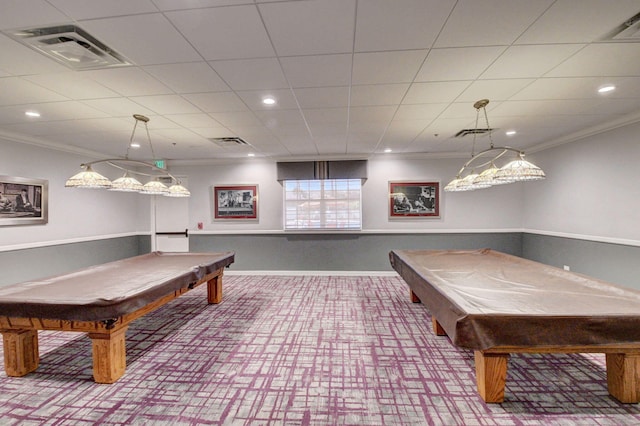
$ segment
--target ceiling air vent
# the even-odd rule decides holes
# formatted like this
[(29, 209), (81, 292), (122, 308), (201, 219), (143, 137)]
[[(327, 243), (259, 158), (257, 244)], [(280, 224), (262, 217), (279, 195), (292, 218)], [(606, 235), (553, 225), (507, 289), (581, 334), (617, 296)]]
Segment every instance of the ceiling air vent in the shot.
[(214, 143), (222, 147), (228, 148), (229, 147), (248, 146), (249, 144), (241, 138), (237, 137), (221, 137), (219, 138), (210, 138), (209, 140)]
[(618, 26), (604, 37), (602, 41), (619, 41), (623, 42), (625, 41), (636, 42), (640, 41), (640, 12), (624, 22)]
[(494, 128), (475, 128), (473, 129), (463, 129), (456, 133), (454, 137), (459, 138), (469, 135), (482, 135), (486, 134), (495, 130)]
[(4, 31), (4, 33), (19, 42), (41, 53), (74, 70), (98, 69), (119, 66), (132, 65), (119, 54), (99, 41), (76, 25), (61, 25), (50, 27)]

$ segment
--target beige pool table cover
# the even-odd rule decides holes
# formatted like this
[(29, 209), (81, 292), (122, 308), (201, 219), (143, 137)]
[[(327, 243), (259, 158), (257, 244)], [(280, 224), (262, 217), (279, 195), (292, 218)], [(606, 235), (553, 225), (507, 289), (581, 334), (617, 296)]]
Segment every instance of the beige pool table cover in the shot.
[(191, 286), (207, 275), (234, 262), (234, 252), (208, 253), (175, 253), (154, 252), (83, 269), (72, 273), (0, 287), (0, 316), (13, 317), (25, 317), (83, 321), (98, 321), (111, 319), (132, 312), (173, 291)]
[(538, 346), (593, 345), (640, 342), (640, 292), (554, 267), (487, 249), (475, 250), (392, 250), (389, 255), (392, 266), (406, 282), (444, 329), (454, 344), (468, 349), (481, 350), (502, 346), (534, 347)]

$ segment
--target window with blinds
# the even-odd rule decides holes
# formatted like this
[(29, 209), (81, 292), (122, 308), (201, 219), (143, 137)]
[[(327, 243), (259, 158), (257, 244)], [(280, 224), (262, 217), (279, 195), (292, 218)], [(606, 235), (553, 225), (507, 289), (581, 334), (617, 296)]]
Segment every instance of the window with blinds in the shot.
[(362, 226), (361, 199), (361, 179), (327, 179), (323, 180), (287, 180), (283, 181), (284, 195), (284, 230), (360, 230)]

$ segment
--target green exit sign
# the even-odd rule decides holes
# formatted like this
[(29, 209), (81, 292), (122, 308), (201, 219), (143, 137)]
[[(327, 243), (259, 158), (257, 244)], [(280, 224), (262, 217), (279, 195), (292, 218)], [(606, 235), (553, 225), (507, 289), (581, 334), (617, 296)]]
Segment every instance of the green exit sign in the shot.
[(163, 158), (162, 160), (154, 160), (155, 166), (158, 168), (162, 169), (166, 169), (166, 162)]

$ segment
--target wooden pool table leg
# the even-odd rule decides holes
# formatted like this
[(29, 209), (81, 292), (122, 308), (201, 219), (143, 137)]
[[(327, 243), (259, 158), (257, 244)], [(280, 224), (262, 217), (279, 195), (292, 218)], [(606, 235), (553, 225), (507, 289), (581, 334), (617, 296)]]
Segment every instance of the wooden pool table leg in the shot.
[(419, 297), (412, 291), (414, 290), (409, 289), (410, 297), (411, 302), (416, 303), (421, 303), (421, 301)]
[(507, 373), (507, 369), (509, 353), (484, 353), (481, 351), (474, 351), (477, 383), (478, 392), (484, 401), (488, 403), (500, 403), (504, 401), (504, 397)]
[(126, 368), (126, 351), (125, 334), (128, 327), (126, 325), (110, 332), (92, 332), (88, 334), (92, 341), (93, 365), (93, 374), (95, 382), (109, 384), (116, 382), (124, 373)]
[(207, 286), (208, 304), (219, 304), (222, 300), (222, 273), (216, 276), (207, 282)]
[(36, 370), (39, 364), (38, 330), (2, 330), (3, 339), (4, 357), (5, 369), (7, 376), (20, 377)]
[(434, 333), (438, 336), (447, 336), (447, 333), (435, 317), (432, 317), (432, 324)]
[(640, 354), (636, 353), (631, 354), (619, 353), (606, 353), (606, 363), (607, 381), (609, 394), (618, 400), (623, 403), (636, 403), (640, 402)]

